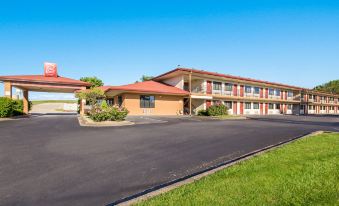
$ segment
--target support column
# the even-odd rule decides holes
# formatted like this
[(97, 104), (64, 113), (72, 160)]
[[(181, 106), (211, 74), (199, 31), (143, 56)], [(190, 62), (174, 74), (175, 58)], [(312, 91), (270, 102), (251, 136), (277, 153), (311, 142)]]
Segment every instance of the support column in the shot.
[(10, 98), (12, 98), (12, 86), (11, 82), (4, 82), (4, 96)]
[[(85, 114), (85, 110), (86, 100), (84, 99), (80, 99), (80, 106), (79, 104), (80, 110), (79, 108), (80, 112), (80, 115), (84, 115)], [(80, 90), (86, 90), (86, 88), (84, 87)], [(118, 101), (114, 101), (115, 105), (117, 102)]]
[(189, 94), (190, 92), (189, 97), (189, 115), (192, 115), (192, 102), (191, 93), (192, 89), (191, 91), (192, 87), (191, 82), (191, 78), (192, 70), (189, 74)]
[(29, 112), (29, 103), (28, 90), (23, 90), (23, 113), (27, 115)]

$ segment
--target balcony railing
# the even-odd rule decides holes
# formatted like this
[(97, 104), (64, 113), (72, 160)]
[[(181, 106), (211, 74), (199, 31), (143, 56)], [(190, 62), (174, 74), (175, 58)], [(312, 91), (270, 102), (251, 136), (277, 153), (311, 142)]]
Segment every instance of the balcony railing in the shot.
[(192, 89), (192, 93), (205, 94), (206, 94), (206, 89), (201, 86), (196, 86), (198, 87), (193, 87)]
[(281, 96), (271, 95), (269, 95), (268, 98), (271, 99), (281, 99)]
[(260, 94), (250, 93), (245, 93), (244, 95), (245, 97), (256, 98), (260, 98)]
[(212, 94), (216, 95), (229, 96), (233, 96), (233, 92), (232, 91), (228, 91), (216, 90), (212, 90)]

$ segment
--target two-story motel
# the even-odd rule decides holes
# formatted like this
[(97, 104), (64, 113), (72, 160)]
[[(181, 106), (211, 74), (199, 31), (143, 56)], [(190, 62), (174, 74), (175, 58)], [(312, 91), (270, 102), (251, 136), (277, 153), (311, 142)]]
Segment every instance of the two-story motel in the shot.
[(200, 110), (205, 109), (214, 104), (219, 103), (225, 104), (229, 109), (229, 113), (236, 115), (256, 114), (260, 115), (279, 114), (339, 114), (339, 95), (319, 92), (299, 87), (241, 77), (185, 68), (177, 68), (168, 72), (158, 76), (149, 81), (126, 85), (118, 86), (105, 86), (101, 87), (105, 92), (109, 104), (117, 104), (125, 107), (129, 110), (131, 115), (172, 115), (195, 114)]

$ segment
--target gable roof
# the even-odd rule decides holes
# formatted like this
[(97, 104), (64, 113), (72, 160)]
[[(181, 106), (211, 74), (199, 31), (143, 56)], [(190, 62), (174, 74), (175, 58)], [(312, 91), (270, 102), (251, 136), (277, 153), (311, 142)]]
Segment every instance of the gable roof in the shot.
[(249, 78), (242, 77), (225, 74), (221, 74), (216, 72), (212, 72), (201, 70), (186, 68), (177, 68), (175, 69), (170, 71), (153, 78), (153, 80), (156, 80), (169, 74), (180, 71), (185, 72), (190, 72), (200, 74), (210, 75), (212, 76), (221, 77), (238, 80), (245, 81), (254, 82), (264, 84), (268, 84), (273, 86), (277, 86), (289, 88), (299, 90), (303, 90), (304, 88), (299, 87), (290, 85), (272, 82), (260, 80)]
[(10, 76), (0, 76), (0, 81), (16, 81), (20, 82), (39, 83), (44, 83), (57, 84), (68, 85), (87, 86), (91, 86), (91, 84), (87, 82), (85, 82), (78, 80), (68, 78), (59, 76), (57, 77), (47, 77), (43, 75), (14, 75)]
[(153, 93), (167, 94), (176, 95), (187, 95), (190, 93), (186, 91), (176, 87), (150, 80), (151, 81), (140, 82), (132, 84), (123, 85), (119, 86), (103, 86), (98, 88), (100, 88), (104, 91), (106, 92), (111, 90), (122, 91), (136, 92)]

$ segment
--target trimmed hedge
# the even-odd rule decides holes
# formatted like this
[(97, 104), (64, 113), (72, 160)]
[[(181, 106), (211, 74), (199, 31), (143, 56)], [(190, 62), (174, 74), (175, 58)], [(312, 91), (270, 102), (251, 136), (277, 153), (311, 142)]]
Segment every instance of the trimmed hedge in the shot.
[(199, 110), (198, 113), (199, 116), (218, 116), (227, 115), (228, 113), (228, 109), (225, 105), (221, 104), (218, 104), (210, 106), (207, 110)]
[(226, 115), (228, 114), (228, 110), (226, 106), (222, 104), (218, 104), (210, 106), (207, 110), (208, 115), (211, 116), (219, 116)]
[(2, 118), (9, 117), (13, 115), (13, 103), (12, 99), (5, 97), (0, 97), (0, 118)]
[[(0, 97), (0, 118), (10, 117), (12, 116), (23, 115), (23, 100), (14, 100), (10, 98), (6, 97)], [(32, 106), (31, 102), (29, 102), (29, 110), (30, 110)]]

